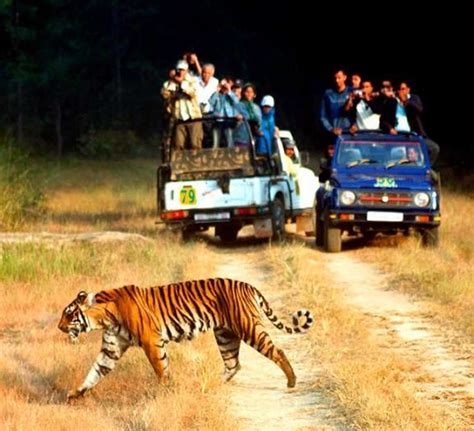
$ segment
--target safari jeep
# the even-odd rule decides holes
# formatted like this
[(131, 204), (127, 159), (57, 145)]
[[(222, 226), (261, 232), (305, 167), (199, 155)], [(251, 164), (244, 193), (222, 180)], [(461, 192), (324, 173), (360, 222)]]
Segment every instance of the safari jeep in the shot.
[[(157, 195), (159, 216), (161, 221), (171, 228), (180, 230), (185, 238), (195, 232), (215, 226), (215, 233), (222, 240), (227, 242), (236, 240), (239, 230), (246, 225), (252, 225), (257, 238), (272, 238), (279, 240), (284, 236), (286, 220), (295, 219), (299, 229), (311, 233), (314, 221), (313, 212), (315, 193), (320, 183), (313, 171), (302, 167), (296, 150), (295, 159), (296, 175), (291, 175), (285, 166), (283, 142), (280, 138), (276, 140), (275, 152), (271, 158), (256, 155), (254, 138), (247, 121), (230, 118), (205, 118), (197, 121), (202, 125), (204, 136), (202, 149), (192, 150), (172, 151), (169, 163), (164, 163), (158, 168)], [(291, 133), (282, 131), (283, 139), (292, 139)], [(226, 140), (232, 139), (230, 147)]]
[(318, 189), (316, 203), (316, 244), (323, 246), (327, 252), (340, 252), (342, 243), (341, 235), (344, 231), (351, 235), (362, 234), (370, 239), (378, 233), (391, 234), (401, 231), (405, 233), (416, 231), (421, 232), (423, 245), (434, 246), (438, 245), (440, 218), (440, 187), (439, 176), (432, 171), (426, 145), (422, 137), (415, 134), (403, 133), (396, 135), (388, 135), (377, 132), (362, 132), (354, 135), (344, 134), (339, 137), (335, 145), (332, 161), (326, 167), (329, 179)]

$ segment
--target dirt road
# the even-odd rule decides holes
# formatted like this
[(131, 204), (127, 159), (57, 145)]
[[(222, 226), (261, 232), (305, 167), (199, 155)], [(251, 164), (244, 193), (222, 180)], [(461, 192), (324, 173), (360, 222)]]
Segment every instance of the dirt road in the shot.
[[(351, 429), (338, 412), (334, 401), (322, 390), (318, 389), (316, 385), (322, 370), (316, 363), (312, 363), (304, 351), (308, 348), (304, 335), (289, 335), (269, 326), (268, 330), (275, 344), (284, 350), (293, 367), (297, 377), (297, 386), (291, 390), (286, 388), (286, 379), (280, 369), (272, 362), (262, 356), (249, 346), (242, 344), (240, 358), (242, 369), (229, 384), (228, 391), (232, 406), (232, 413), (240, 419), (241, 430), (294, 430), (299, 429), (310, 430), (346, 430)], [(244, 280), (252, 284), (272, 298), (271, 306), (282, 320), (286, 317), (280, 311), (282, 302), (288, 301), (290, 292), (285, 292), (268, 282), (269, 274), (261, 260), (262, 253), (259, 249), (241, 248), (233, 250), (231, 254), (225, 251), (222, 252), (221, 263), (216, 269), (216, 275)]]
[[(331, 273), (335, 288), (342, 290), (349, 306), (355, 307), (368, 316), (371, 322), (373, 332), (379, 345), (409, 360), (413, 365), (414, 379), (419, 382), (417, 395), (435, 406), (442, 405), (474, 424), (474, 372), (472, 346), (455, 344), (456, 335), (436, 325), (423, 306), (404, 294), (387, 289), (387, 276), (379, 271), (375, 265), (359, 261), (351, 252), (324, 255), (324, 268), (318, 269)], [(242, 429), (351, 429), (338, 412), (334, 401), (314, 386), (322, 370), (315, 364), (309, 364), (305, 352), (304, 336), (289, 336), (272, 331), (274, 342), (284, 349), (293, 365), (299, 380), (295, 390), (289, 391), (284, 387), (285, 381), (279, 369), (249, 348), (242, 349), (242, 371), (236, 377), (229, 392), (234, 414), (242, 419)], [(217, 268), (216, 275), (243, 279), (260, 287), (280, 301), (271, 305), (278, 311), (278, 305), (290, 299), (287, 292), (283, 292), (268, 282), (269, 275), (262, 260), (262, 253), (254, 249), (233, 249), (221, 252), (221, 265)], [(322, 253), (315, 249), (315, 254)]]
[(388, 350), (395, 351), (415, 365), (420, 376), (417, 396), (424, 398), (435, 404), (444, 404), (472, 421), (474, 429), (474, 351), (472, 345), (454, 343), (457, 337), (447, 329), (436, 324), (420, 302), (416, 302), (404, 294), (389, 289), (386, 275), (380, 272), (375, 265), (359, 261), (349, 253), (344, 253), (327, 255), (327, 268), (331, 273), (337, 287), (342, 289), (348, 303), (358, 308), (372, 319), (372, 329), (381, 345)]
[[(331, 274), (334, 288), (342, 290), (349, 308), (355, 307), (367, 316), (371, 330), (380, 346), (390, 352), (395, 352), (413, 364), (414, 379), (417, 383), (417, 396), (436, 407), (440, 405), (458, 414), (474, 425), (474, 370), (472, 345), (456, 343), (457, 336), (437, 324), (422, 304), (401, 293), (389, 289), (387, 276), (379, 271), (375, 265), (358, 260), (352, 251), (322, 255), (319, 250), (313, 249), (319, 270)], [(285, 376), (276, 365), (244, 344), (241, 349), (241, 370), (225, 389), (233, 415), (239, 419), (239, 430), (349, 430), (353, 428), (342, 415), (335, 400), (316, 384), (325, 370), (305, 353), (308, 348), (304, 335), (287, 335), (268, 325), (268, 330), (275, 344), (284, 350), (295, 370), (297, 377), (296, 389), (287, 389)], [(265, 243), (248, 241), (235, 247), (220, 247), (211, 239), (206, 239), (209, 243), (208, 252), (217, 254), (219, 264), (212, 275), (240, 279), (253, 284), (265, 293), (277, 315), (285, 321), (286, 314), (280, 311), (291, 301), (291, 293), (270, 282), (271, 272), (264, 259)], [(0, 243), (32, 241), (40, 240), (53, 243), (69, 240), (78, 241), (97, 240), (102, 241), (123, 239), (127, 234), (109, 232), (100, 234), (67, 237), (63, 235), (55, 237), (43, 234), (30, 236), (5, 234), (0, 236)], [(304, 308), (304, 304), (298, 304), (295, 308)], [(151, 239), (139, 236), (146, 242)]]

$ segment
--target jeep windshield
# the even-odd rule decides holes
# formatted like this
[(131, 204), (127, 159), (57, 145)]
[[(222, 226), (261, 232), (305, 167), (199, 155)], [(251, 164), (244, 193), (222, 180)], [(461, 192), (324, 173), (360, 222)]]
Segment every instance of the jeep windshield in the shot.
[(336, 164), (349, 169), (359, 166), (366, 165), (382, 166), (386, 169), (390, 169), (399, 165), (421, 167), (425, 166), (425, 162), (420, 143), (417, 141), (390, 141), (352, 140), (347, 140), (340, 143), (336, 156)]

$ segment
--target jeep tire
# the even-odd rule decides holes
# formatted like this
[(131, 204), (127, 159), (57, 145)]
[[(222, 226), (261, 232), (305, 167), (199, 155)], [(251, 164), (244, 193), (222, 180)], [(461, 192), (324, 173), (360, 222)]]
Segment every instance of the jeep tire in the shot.
[(315, 233), (316, 237), (315, 242), (317, 246), (323, 246), (324, 244), (324, 227), (323, 220), (320, 219), (320, 215), (318, 210), (316, 210), (315, 215), (315, 224), (316, 228), (315, 229)]
[(439, 227), (432, 227), (434, 228), (425, 229), (421, 232), (422, 238), (422, 243), (424, 247), (437, 247), (439, 244)]
[(275, 197), (271, 205), (271, 209), (272, 231), (273, 231), (272, 238), (273, 241), (279, 242), (283, 240), (285, 232), (285, 209), (283, 200), (279, 197)]
[(326, 210), (324, 214), (324, 248), (326, 252), (336, 253), (341, 251), (342, 247), (341, 228), (335, 228), (330, 226), (329, 217), (329, 212)]
[(311, 217), (312, 229), (309, 231), (305, 231), (305, 235), (308, 237), (313, 236), (316, 234), (316, 212), (315, 205), (314, 203), (311, 212)]

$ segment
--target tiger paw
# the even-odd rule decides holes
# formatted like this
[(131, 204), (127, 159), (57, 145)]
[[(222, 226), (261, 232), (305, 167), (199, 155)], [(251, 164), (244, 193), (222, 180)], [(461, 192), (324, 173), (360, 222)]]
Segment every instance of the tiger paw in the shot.
[(223, 373), (222, 377), (225, 382), (230, 381), (241, 368), (240, 364), (238, 364), (232, 369), (228, 369), (226, 368), (224, 373)]
[(296, 384), (296, 376), (292, 376), (289, 380), (288, 378), (287, 387), (290, 388), (294, 388)]
[(85, 392), (85, 390), (81, 390), (78, 389), (71, 391), (67, 394), (67, 403), (70, 403), (79, 398), (83, 397)]

